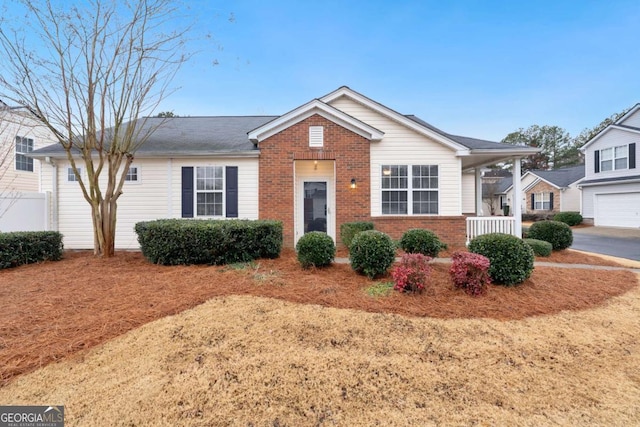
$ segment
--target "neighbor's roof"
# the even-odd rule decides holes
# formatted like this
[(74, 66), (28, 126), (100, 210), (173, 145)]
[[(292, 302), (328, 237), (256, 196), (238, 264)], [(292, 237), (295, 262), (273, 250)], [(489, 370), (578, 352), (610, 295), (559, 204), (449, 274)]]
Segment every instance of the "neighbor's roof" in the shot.
[(585, 164), (553, 170), (531, 170), (529, 172), (554, 185), (560, 188), (565, 188), (579, 180), (585, 177)]

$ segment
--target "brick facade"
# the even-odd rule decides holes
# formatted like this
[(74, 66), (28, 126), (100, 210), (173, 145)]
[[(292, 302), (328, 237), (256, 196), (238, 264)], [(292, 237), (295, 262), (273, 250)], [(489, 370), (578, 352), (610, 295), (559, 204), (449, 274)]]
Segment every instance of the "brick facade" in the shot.
[[(528, 213), (555, 213), (560, 212), (560, 200), (561, 194), (559, 189), (551, 185), (544, 181), (539, 181), (538, 183), (526, 192), (526, 205)], [(532, 194), (537, 194), (540, 193), (549, 193), (553, 194), (553, 206), (552, 210), (535, 210), (532, 204)]]
[[(319, 115), (314, 115), (261, 142), (259, 146), (260, 150), (259, 169), (260, 173), (259, 188), (259, 218), (283, 220), (284, 232), (284, 246), (294, 246), (294, 160), (335, 160), (336, 232), (339, 236), (340, 223), (370, 219), (370, 141)], [(324, 146), (320, 148), (309, 148), (309, 126), (324, 126)], [(351, 188), (351, 179), (356, 179), (357, 185), (356, 189)]]
[[(339, 244), (340, 225), (346, 222), (357, 221), (373, 221), (376, 229), (385, 232), (395, 239), (399, 239), (404, 231), (411, 228), (426, 228), (437, 234), (443, 242), (456, 246), (464, 245), (466, 238), (466, 228), (465, 217), (405, 217), (399, 216), (370, 218), (370, 141), (319, 115), (314, 115), (260, 142), (259, 175), (259, 216), (263, 219), (276, 219), (283, 222), (284, 246), (291, 247), (295, 244), (294, 163), (301, 160), (335, 160), (335, 210), (336, 236)], [(322, 148), (309, 148), (309, 126), (324, 126), (324, 144)], [(356, 179), (357, 188), (351, 188), (351, 179)]]

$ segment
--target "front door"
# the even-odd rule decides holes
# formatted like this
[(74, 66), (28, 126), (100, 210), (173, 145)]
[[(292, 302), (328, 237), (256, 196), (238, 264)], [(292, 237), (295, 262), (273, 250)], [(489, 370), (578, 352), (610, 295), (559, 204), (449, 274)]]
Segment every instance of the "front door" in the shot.
[(331, 180), (327, 178), (308, 177), (300, 179), (298, 187), (298, 210), (296, 232), (296, 242), (303, 235), (312, 231), (318, 231), (327, 233), (335, 240), (335, 228), (333, 216), (333, 204)]
[(327, 232), (327, 215), (328, 207), (327, 188), (328, 186), (326, 181), (303, 181), (303, 216), (304, 234), (313, 231)]

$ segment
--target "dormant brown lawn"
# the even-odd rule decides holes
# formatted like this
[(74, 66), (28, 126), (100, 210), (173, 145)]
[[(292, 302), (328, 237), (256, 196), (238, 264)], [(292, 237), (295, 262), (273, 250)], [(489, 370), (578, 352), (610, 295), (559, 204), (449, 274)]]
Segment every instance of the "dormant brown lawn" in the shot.
[[(216, 267), (160, 267), (147, 264), (137, 253), (123, 253), (104, 263), (84, 253), (71, 253), (62, 261), (0, 272), (4, 292), (0, 300), (1, 325), (0, 358), (4, 386), (0, 388), (0, 404), (64, 404), (68, 425), (315, 425), (632, 425), (640, 423), (640, 346), (636, 337), (640, 326), (640, 293), (633, 273), (537, 267), (529, 280), (517, 289), (492, 288), (486, 298), (472, 298), (451, 290), (444, 265), (435, 265), (432, 290), (420, 296), (398, 295), (374, 298), (363, 292), (373, 282), (353, 274), (347, 265), (336, 265), (327, 270), (305, 271), (298, 268), (290, 251), (278, 260), (263, 260), (243, 269)], [(566, 250), (562, 261), (595, 262), (583, 255)]]

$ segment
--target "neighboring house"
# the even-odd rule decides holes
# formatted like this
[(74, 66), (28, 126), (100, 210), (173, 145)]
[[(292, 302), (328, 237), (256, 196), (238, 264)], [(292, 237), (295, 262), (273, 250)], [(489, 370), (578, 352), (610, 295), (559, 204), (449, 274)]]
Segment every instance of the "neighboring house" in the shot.
[[(116, 248), (138, 248), (138, 243), (133, 228), (136, 222), (160, 218), (216, 218), (277, 219), (284, 223), (284, 245), (293, 246), (304, 233), (313, 230), (325, 231), (339, 242), (340, 224), (352, 221), (372, 221), (377, 229), (399, 238), (406, 229), (420, 227), (431, 229), (450, 245), (465, 244), (467, 216), (481, 210), (480, 169), (486, 165), (512, 160), (519, 174), (519, 159), (540, 150), (447, 134), (414, 116), (401, 114), (346, 87), (342, 87), (321, 98), (315, 99), (281, 116), (146, 118), (143, 125), (158, 127), (137, 153), (119, 201)], [(91, 248), (93, 244), (90, 210), (82, 196), (62, 149), (54, 144), (31, 154), (36, 158), (53, 160), (42, 171), (42, 188), (57, 194), (57, 212), (51, 226), (64, 234), (66, 248)]]
[(29, 156), (32, 151), (52, 144), (55, 140), (53, 135), (31, 111), (22, 107), (11, 107), (0, 100), (0, 231), (23, 231), (45, 229), (45, 196), (40, 193), (40, 178), (41, 165), (40, 161)]
[(523, 190), (525, 194), (526, 206), (525, 213), (553, 213), (571, 211), (579, 212), (581, 208), (580, 203), (580, 190), (577, 185), (585, 177), (585, 168), (583, 164), (575, 166), (552, 170), (530, 170), (522, 176)]
[[(522, 175), (521, 180), (523, 213), (532, 214), (549, 214), (570, 211), (580, 211), (581, 192), (578, 186), (585, 175), (585, 168), (583, 164), (564, 168), (552, 170), (531, 170)], [(510, 203), (514, 196), (514, 191), (511, 179), (502, 192), (497, 193)]]
[(584, 145), (581, 149), (585, 156), (585, 178), (579, 185), (582, 190), (582, 214), (586, 221), (600, 226), (629, 227), (640, 227), (640, 170), (637, 164), (638, 155), (640, 151), (640, 104), (637, 104), (622, 117), (604, 129)]
[(512, 173), (506, 170), (490, 170), (483, 173), (482, 178), (483, 210), (484, 215), (504, 215), (504, 206), (510, 204), (510, 200), (508, 200), (506, 192), (512, 185)]

